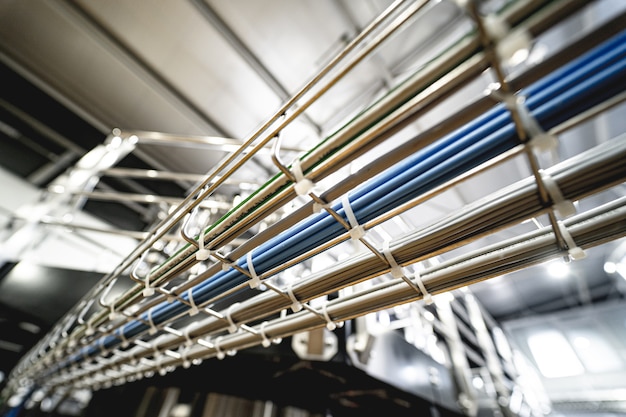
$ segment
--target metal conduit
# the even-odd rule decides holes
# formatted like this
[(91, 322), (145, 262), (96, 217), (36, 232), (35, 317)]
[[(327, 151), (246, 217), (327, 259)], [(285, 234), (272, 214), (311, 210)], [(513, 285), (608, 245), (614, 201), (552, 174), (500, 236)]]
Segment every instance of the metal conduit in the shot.
[[(423, 88), (424, 82), (430, 79), (434, 76), (437, 77), (441, 70), (439, 69), (441, 65), (448, 66), (459, 59), (458, 55), (460, 50), (455, 50), (445, 55), (440, 58), (440, 59), (433, 62), (433, 69), (429, 72), (428, 68), (424, 71), (428, 74), (425, 75), (420, 71), (413, 82), (418, 88)], [(165, 265), (166, 269), (165, 273), (174, 276), (189, 268), (193, 259), (194, 251), (194, 247), (190, 246), (187, 250), (179, 253), (176, 257), (172, 259)], [(547, 16), (544, 17), (549, 20), (561, 18), (565, 9), (567, 9), (571, 12), (581, 5), (578, 3), (561, 2), (554, 6), (546, 12)], [(453, 81), (460, 84), (467, 79), (462, 76), (471, 76), (471, 73), (468, 67), (462, 67), (452, 75), (455, 75), (460, 78), (456, 81), (454, 76), (444, 80), (450, 83), (447, 92), (451, 91), (453, 86), (458, 85), (453, 83)], [(128, 297), (124, 297), (120, 298), (118, 308), (123, 308), (129, 304), (127, 303), (138, 299), (135, 290), (135, 294)], [(461, 54), (468, 53), (471, 49), (476, 47), (474, 42), (468, 42), (459, 44)], [(167, 275), (161, 279), (159, 278), (160, 271), (156, 270), (151, 276), (151, 280), (154, 279), (154, 285), (160, 285), (167, 279)], [(282, 196), (279, 202), (281, 204), (294, 196), (292, 189), (290, 188), (287, 190), (283, 190)], [(266, 211), (259, 211), (257, 208), (257, 213), (259, 213), (257, 220), (269, 211), (275, 210), (277, 204), (267, 204), (264, 206)], [(354, 152), (358, 149), (366, 150), (368, 148), (361, 142), (356, 141), (349, 151)], [(249, 204), (246, 210), (251, 210), (251, 207), (255, 207), (259, 204), (258, 201), (265, 201), (260, 198), (252, 201), (252, 204)], [(474, 75), (484, 68), (485, 62), (478, 67), (474, 67)], [(323, 177), (316, 175), (316, 172), (310, 172), (309, 175), (316, 180)], [(278, 187), (282, 184), (285, 184), (285, 178), (278, 176), (273, 179), (279, 178), (283, 181), (274, 187)], [(406, 93), (404, 93), (404, 97), (410, 97), (410, 94), (414, 94), (415, 90), (410, 90)], [(417, 106), (419, 110), (423, 111), (428, 108), (418, 101), (421, 106)], [(216, 231), (221, 230), (218, 228), (229, 224), (225, 222), (213, 226), (217, 226)], [(359, 120), (364, 120), (362, 126), (366, 126), (368, 122), (373, 123), (366, 118)], [(516, 16), (514, 12), (521, 14), (516, 8), (511, 11), (511, 16)], [(207, 231), (207, 239), (211, 237), (214, 230)], [(385, 110), (384, 106), (383, 108), (374, 108), (377, 113)], [(172, 265), (170, 264), (177, 265), (173, 268), (167, 271), (167, 265)], [(306, 172), (306, 159), (303, 159), (303, 168)], [(103, 317), (98, 317), (94, 325), (97, 325)], [(413, 118), (422, 113), (413, 111)], [(336, 160), (333, 160), (333, 166), (338, 167)], [(264, 190), (266, 196), (268, 188), (264, 187), (261, 189)], [(528, 29), (534, 31), (538, 30), (535, 27)], [(232, 234), (232, 230), (236, 231), (242, 229), (234, 228), (235, 229), (230, 229)], [(234, 215), (243, 210), (235, 210)], [(445, 93), (438, 98), (440, 99), (445, 97)], [(248, 223), (240, 223), (246, 226), (251, 225)], [(532, 24), (537, 27), (538, 25), (537, 21)], [(389, 135), (394, 132), (390, 129), (388, 132)], [(290, 193), (289, 197), (284, 196), (286, 193)], [(524, 4), (525, 8), (528, 9), (528, 4)], [(438, 86), (445, 85), (442, 81)], [(404, 120), (404, 123), (408, 123), (408, 120)], [(376, 143), (373, 141), (372, 146)], [(538, 7), (536, 3), (534, 7)], [(539, 22), (543, 22), (540, 18)], [(435, 87), (435, 93), (437, 90)], [(407, 91), (405, 88), (403, 91)]]
[[(405, 235), (390, 244), (391, 253), (399, 265), (406, 266), (447, 251), (529, 218), (536, 217), (548, 210), (537, 197), (537, 185), (533, 178), (528, 178), (476, 202), (424, 229)], [(626, 155), (626, 136), (603, 144), (585, 153), (572, 158), (548, 170), (563, 191), (566, 199), (577, 200), (626, 180), (626, 167), (622, 162)], [(322, 295), (329, 294), (389, 272), (389, 266), (369, 252), (349, 259), (322, 273), (315, 274), (296, 283), (293, 287), (293, 294), (303, 303)], [(211, 317), (189, 326), (186, 336), (172, 336), (152, 343), (150, 349), (134, 349), (131, 356), (138, 357), (151, 356), (156, 351), (177, 350), (189, 339), (207, 338), (228, 330), (229, 322), (225, 319), (227, 312), (221, 310), (219, 318)], [(239, 325), (259, 321), (290, 306), (291, 301), (271, 291), (266, 291), (230, 308), (228, 314), (233, 322)], [(106, 367), (117, 367), (125, 363), (127, 358), (120, 354), (106, 363)], [(625, 224), (616, 227), (626, 233)], [(91, 373), (103, 370), (96, 367)], [(520, 208), (513, 212), (510, 207)]]
[[(126, 352), (115, 352), (110, 359), (101, 361), (102, 366), (76, 373), (72, 376), (65, 374), (56, 377), (51, 384), (99, 385), (107, 380), (125, 381), (130, 377), (143, 377), (145, 373), (168, 371), (189, 361), (220, 356), (223, 352), (240, 350), (261, 344), (265, 338), (270, 339), (287, 337), (296, 333), (324, 326), (328, 322), (307, 310), (265, 322), (262, 332), (259, 324), (250, 330), (219, 336), (219, 346), (215, 340), (196, 339), (194, 344), (186, 348), (185, 355), (166, 347), (169, 343), (166, 336), (145, 347), (139, 346)], [(537, 264), (560, 255), (552, 229), (546, 226), (538, 230), (474, 252), (424, 270), (421, 276), (430, 293), (435, 294), (446, 291)], [(344, 321), (370, 312), (421, 299), (422, 295), (416, 292), (401, 279), (394, 279), (328, 303), (326, 309), (333, 321)], [(622, 198), (589, 212), (574, 217), (566, 221), (566, 226), (578, 244), (585, 249), (626, 235), (626, 199)], [(102, 381), (103, 370), (114, 370)], [(124, 368), (123, 363), (133, 363), (132, 367)], [(182, 337), (182, 347), (188, 338)], [(137, 362), (142, 357), (152, 358)]]
[[(212, 253), (220, 260), (188, 284), (166, 290), (166, 284), (195, 264), (199, 237), (212, 251), (220, 248), (296, 196), (290, 165), (239, 207), (197, 237), (186, 237), (191, 243), (150, 273), (145, 285), (155, 287), (159, 295), (145, 302), (139, 285), (115, 300), (111, 305), (84, 321), (82, 315), (99, 295), (105, 299), (112, 283), (146, 251), (207, 197), (341, 77), (333, 78), (288, 116), (280, 118), (348, 52), (344, 52), (215, 170), (146, 239), (71, 312), (19, 364), (11, 378), (33, 380), (52, 388), (66, 384), (97, 387), (156, 371), (167, 371), (197, 359), (223, 356), (228, 350), (238, 350), (327, 324), (321, 312), (307, 305), (307, 301), (389, 272), (390, 267), (376, 251), (348, 259), (327, 271), (294, 283), (290, 298), (282, 288), (274, 288), (268, 279), (285, 268), (348, 239), (352, 221), (343, 203), (330, 203), (350, 188), (349, 201), (357, 222), (366, 229), (462, 179), (522, 151), (508, 107), (483, 98), (481, 107), (463, 110), (454, 127), (438, 131), (437, 126), (410, 142), (411, 155), (402, 161), (397, 152), (381, 158), (388, 166), (377, 165), (366, 184), (363, 177), (350, 178), (320, 196), (308, 194), (318, 204), (329, 204), (323, 213), (308, 217), (312, 202), (266, 233), (257, 235), (229, 254)], [(315, 182), (392, 135), (489, 66), (476, 36), (470, 36), (443, 54), (409, 80), (301, 158), (303, 174)], [(606, 102), (619, 103), (626, 87), (626, 33), (622, 33), (556, 70), (551, 61), (543, 66), (553, 71), (543, 78), (532, 74), (520, 77), (519, 86), (530, 114), (545, 128), (558, 130), (575, 124), (571, 121), (607, 108)], [(392, 242), (389, 249), (399, 265), (403, 267), (554, 209), (537, 197), (538, 181), (530, 178), (505, 189), (433, 225)], [(422, 274), (427, 290), (434, 294), (525, 267), (564, 254), (555, 229), (548, 227), (426, 269)], [(567, 199), (578, 200), (625, 180), (626, 140), (619, 138), (547, 170)], [(323, 312), (334, 321), (348, 320), (370, 312), (423, 298), (406, 279), (397, 278), (328, 302)], [(562, 221), (581, 249), (626, 235), (626, 201), (621, 200)], [(582, 6), (584, 2), (536, 2), (517, 2), (505, 12), (505, 19), (535, 35)], [(185, 328), (174, 329), (168, 325), (199, 306), (210, 317)], [(417, 3), (377, 37), (380, 43), (427, 2)], [(233, 294), (247, 291), (249, 299), (218, 312), (211, 306)], [(305, 304), (304, 311), (259, 322), (287, 308), (294, 297)], [(246, 289), (257, 273), (272, 291), (259, 292)], [(375, 47), (375, 41), (339, 72), (342, 76)], [(153, 331), (163, 333), (150, 341), (140, 339)], [(383, 17), (363, 33), (370, 33), (383, 21)], [(607, 25), (606, 35), (615, 33), (615, 26)], [(225, 333), (234, 324), (236, 331)]]

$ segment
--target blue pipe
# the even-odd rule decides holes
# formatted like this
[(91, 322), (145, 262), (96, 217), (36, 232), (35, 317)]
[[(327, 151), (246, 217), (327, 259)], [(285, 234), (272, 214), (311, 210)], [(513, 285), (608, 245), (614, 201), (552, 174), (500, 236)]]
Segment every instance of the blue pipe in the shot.
[[(410, 156), (381, 174), (366, 182), (349, 194), (350, 204), (359, 223), (365, 223), (502, 153), (520, 143), (508, 110), (502, 105), (498, 105), (470, 123)], [(547, 130), (604, 100), (626, 89), (626, 30), (608, 41), (538, 81), (521, 92), (527, 97), (526, 104), (543, 128)], [(325, 211), (303, 221), (253, 250), (252, 260), (258, 275), (345, 233), (345, 229)], [(247, 281), (247, 276), (231, 268), (194, 287), (193, 298), (196, 303), (201, 303)], [(148, 315), (144, 314), (143, 321), (134, 321), (118, 329), (115, 334), (104, 337), (101, 344), (109, 350), (122, 342), (122, 336), (130, 338), (147, 329)], [(163, 302), (152, 309), (152, 321), (157, 324), (185, 312), (188, 306), (175, 300), (171, 303)], [(68, 366), (84, 357), (92, 357), (100, 351), (100, 341), (96, 341), (58, 365), (51, 372)], [(333, 209), (346, 218), (341, 204), (334, 204)], [(248, 269), (245, 257), (236, 262), (241, 268)]]

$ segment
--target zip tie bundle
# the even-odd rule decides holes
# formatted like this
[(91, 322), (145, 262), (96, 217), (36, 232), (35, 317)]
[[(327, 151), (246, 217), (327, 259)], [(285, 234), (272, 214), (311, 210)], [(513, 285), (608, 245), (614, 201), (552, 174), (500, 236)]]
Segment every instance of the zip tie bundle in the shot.
[(239, 304), (238, 302), (230, 305), (227, 310), (226, 317), (227, 320), (229, 324), (228, 331), (229, 333), (233, 333), (237, 331), (238, 326), (237, 325), (233, 320), (231, 316), (232, 312), (232, 309)]
[(250, 278), (249, 284), (250, 288), (258, 288), (261, 283), (260, 279), (257, 274), (253, 265), (252, 257), (252, 253), (248, 252), (246, 256), (246, 260), (249, 274), (250, 274), (251, 280)]
[(154, 295), (155, 290), (154, 289), (154, 288), (150, 286), (150, 269), (148, 269), (148, 273), (147, 271), (144, 281), (145, 281), (145, 288), (144, 288), (142, 293), (144, 297), (148, 297)]
[(223, 351), (220, 346), (223, 336), (218, 336), (213, 344), (217, 352), (217, 358), (221, 360), (225, 358), (226, 355), (233, 356), (236, 354), (236, 350), (233, 350)]
[(188, 358), (187, 356), (190, 349), (187, 345), (186, 347), (181, 347), (180, 353), (182, 362), (182, 367), (185, 369), (191, 368), (190, 367), (192, 363)]
[(395, 278), (401, 278), (405, 276), (402, 268), (397, 263), (395, 259), (391, 254), (389, 245), (390, 243), (388, 239), (385, 239), (383, 243), (383, 254), (391, 268), (391, 275)]
[(425, 303), (429, 305), (433, 303), (433, 299), (432, 296), (427, 290), (421, 278), (421, 274), (420, 274), (419, 270), (415, 269), (413, 276), (414, 281), (420, 289), (421, 292), (423, 296), (423, 301), (424, 299)]
[(204, 240), (205, 234), (205, 229), (206, 228), (202, 227), (199, 234), (198, 241), (198, 251), (197, 251), (195, 256), (196, 260), (200, 261), (204, 261), (208, 259), (210, 257), (211, 253), (210, 249), (205, 249), (205, 244)]
[(320, 213), (323, 209), (326, 209), (330, 207), (330, 205), (328, 204), (322, 204), (315, 201), (314, 202), (312, 208), (313, 215), (314, 214)]
[(267, 348), (271, 345), (271, 341), (267, 336), (265, 333), (265, 327), (268, 323), (268, 321), (263, 321), (260, 326), (260, 327), (259, 331), (262, 338), (262, 346)]
[(303, 172), (301, 166), (301, 162), (299, 158), (297, 158), (293, 161), (291, 172), (294, 177), (296, 182), (294, 186), (294, 189), (297, 195), (302, 196), (308, 195), (315, 186), (315, 184), (310, 180), (304, 177)]
[(326, 324), (326, 328), (331, 331), (335, 330), (337, 327), (341, 327), (343, 326), (343, 322), (335, 323), (330, 317), (327, 310), (328, 303), (325, 303), (322, 309), (323, 315), (327, 323)]
[(344, 195), (342, 199), (342, 205), (344, 209), (346, 216), (351, 227), (349, 231), (350, 236), (353, 241), (357, 241), (365, 236), (365, 231), (362, 225), (359, 224), (355, 216), (350, 203), (348, 196)]
[(149, 334), (152, 335), (156, 334), (158, 330), (154, 323), (152, 316), (152, 313), (154, 309), (154, 307), (153, 307), (148, 310), (148, 320), (150, 328), (149, 330)]
[(293, 288), (291, 283), (288, 287), (287, 289), (287, 293), (289, 296), (292, 302), (291, 308), (294, 313), (299, 311), (303, 308), (302, 304), (295, 296), (293, 292)]
[(191, 324), (187, 326), (183, 332), (183, 336), (185, 337), (185, 346), (189, 347), (193, 345), (193, 341), (189, 335), (192, 325), (198, 322), (192, 322)]
[(194, 300), (193, 293), (193, 288), (189, 288), (187, 292), (190, 306), (189, 313), (188, 311), (189, 316), (194, 316), (198, 314), (199, 313), (199, 309), (196, 304)]
[[(390, 243), (388, 239), (385, 239), (383, 243), (383, 254), (385, 257), (391, 268), (391, 275), (395, 278), (410, 278), (410, 276), (406, 276), (403, 268), (398, 265), (390, 250)], [(431, 295), (427, 290), (421, 278), (421, 275), (417, 269), (413, 274), (413, 280), (415, 284), (418, 288), (423, 297), (423, 300), (428, 304), (432, 304), (433, 300)]]
[(521, 96), (516, 99), (516, 110), (520, 118), (520, 120), (525, 129), (528, 134), (529, 138), (528, 144), (536, 151), (541, 152), (546, 152), (555, 149), (558, 145), (558, 140), (555, 136), (545, 132), (528, 108), (525, 103), (525, 97)]
[(129, 346), (129, 342), (125, 335), (124, 329), (125, 328), (121, 327), (118, 334), (121, 341), (121, 346), (122, 348), (126, 348)]
[(540, 177), (552, 201), (554, 210), (558, 212), (561, 217), (568, 217), (576, 213), (576, 208), (571, 200), (566, 200), (556, 182), (549, 173), (543, 170), (539, 170)]
[(562, 236), (566, 243), (568, 247), (568, 253), (570, 257), (574, 260), (578, 260), (582, 259), (586, 257), (585, 251), (576, 244), (571, 234), (563, 222), (559, 220), (557, 223)]

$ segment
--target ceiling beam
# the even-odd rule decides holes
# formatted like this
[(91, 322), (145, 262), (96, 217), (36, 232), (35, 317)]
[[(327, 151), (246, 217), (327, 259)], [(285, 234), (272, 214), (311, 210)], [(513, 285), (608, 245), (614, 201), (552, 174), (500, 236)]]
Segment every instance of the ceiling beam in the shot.
[(76, 24), (127, 67), (132, 70), (155, 90), (160, 92), (177, 108), (185, 113), (193, 120), (201, 122), (205, 127), (210, 129), (220, 136), (232, 137), (225, 127), (212, 118), (186, 96), (171, 82), (167, 79), (145, 59), (135, 52), (131, 46), (114, 33), (101, 21), (87, 11), (77, 1), (71, 0), (50, 2), (69, 19)]
[[(263, 63), (257, 56), (212, 7), (203, 0), (190, 0), (193, 4), (200, 12), (200, 13), (212, 26), (231, 46), (238, 55), (245, 60), (249, 66), (283, 102), (288, 101), (292, 95)], [(315, 130), (320, 135), (323, 129), (305, 113), (302, 114), (305, 119)]]

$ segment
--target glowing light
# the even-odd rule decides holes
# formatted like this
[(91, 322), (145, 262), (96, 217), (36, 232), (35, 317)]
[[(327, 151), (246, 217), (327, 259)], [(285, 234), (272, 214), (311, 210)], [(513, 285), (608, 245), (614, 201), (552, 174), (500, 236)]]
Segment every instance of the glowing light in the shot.
[(527, 340), (529, 347), (541, 374), (548, 378), (555, 378), (579, 375), (584, 373), (583, 366), (565, 337), (559, 332), (555, 330), (545, 330), (532, 335)]
[(555, 261), (547, 265), (548, 273), (552, 276), (556, 278), (563, 278), (567, 276), (570, 272), (570, 268), (568, 264), (561, 261)]

